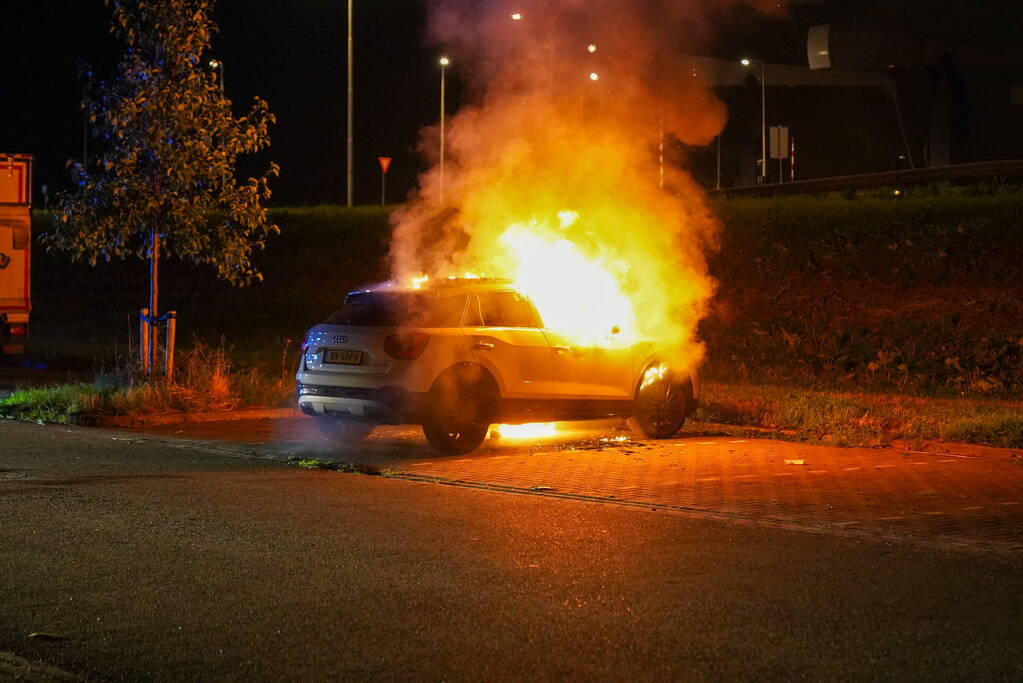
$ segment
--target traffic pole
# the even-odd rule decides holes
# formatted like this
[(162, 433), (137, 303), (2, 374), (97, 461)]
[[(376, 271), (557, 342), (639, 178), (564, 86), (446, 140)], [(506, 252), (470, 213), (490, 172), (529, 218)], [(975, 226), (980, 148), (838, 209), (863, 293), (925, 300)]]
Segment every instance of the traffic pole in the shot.
[(794, 136), (790, 136), (790, 180), (794, 181), (796, 178), (796, 145)]
[(381, 205), (386, 206), (386, 176), (393, 158), (387, 157), (378, 157), (378, 162), (381, 169)]

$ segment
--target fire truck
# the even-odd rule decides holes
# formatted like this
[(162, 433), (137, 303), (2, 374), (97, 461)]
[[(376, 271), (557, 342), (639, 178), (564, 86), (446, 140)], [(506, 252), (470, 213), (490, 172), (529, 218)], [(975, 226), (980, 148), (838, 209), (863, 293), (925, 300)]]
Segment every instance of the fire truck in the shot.
[(22, 354), (29, 330), (30, 298), (31, 216), (32, 155), (22, 154), (0, 154), (0, 355)]

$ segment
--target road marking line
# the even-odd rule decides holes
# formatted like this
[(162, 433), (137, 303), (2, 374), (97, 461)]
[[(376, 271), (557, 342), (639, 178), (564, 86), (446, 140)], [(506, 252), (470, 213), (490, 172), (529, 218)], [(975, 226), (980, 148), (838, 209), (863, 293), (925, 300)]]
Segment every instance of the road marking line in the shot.
[(879, 465), (874, 467), (877, 469), (882, 469), (891, 468), (895, 467), (895, 465)]
[(847, 467), (842, 469), (844, 470), (842, 471), (855, 471), (860, 470), (863, 468), (861, 467)]
[(745, 475), (736, 475), (732, 478), (740, 479), (741, 478), (754, 478), (760, 476), (756, 474), (747, 474)]
[(731, 443), (748, 443), (748, 440), (732, 440), (728, 442)]
[(826, 470), (811, 470), (813, 471), (809, 471), (809, 473), (814, 474), (823, 474), (829, 472)]
[(774, 477), (775, 476), (795, 476), (795, 473), (775, 473)]
[(1023, 501), (1012, 501), (1010, 502), (1003, 502), (997, 503), (997, 505), (1002, 506), (1008, 506), (1019, 505), (1023, 504)]
[(979, 510), (983, 509), (983, 506), (970, 506), (972, 507), (967, 507), (961, 509), (964, 511), (968, 511)]
[(709, 477), (711, 478), (706, 478), (696, 479), (696, 481), (701, 482), (718, 481), (721, 479), (717, 477)]
[(715, 442), (697, 442), (697, 445), (717, 445), (717, 443)]
[(854, 521), (840, 522), (834, 524), (837, 526), (846, 526), (853, 525), (861, 523), (861, 522), (857, 520), (858, 521)]
[(684, 482), (674, 481), (671, 481), (667, 482), (662, 482), (657, 485), (661, 486), (678, 485), (679, 485), (683, 483)]
[(925, 462), (912, 462), (907, 464), (914, 465), (927, 465), (931, 463)]
[(940, 511), (926, 511), (922, 513), (925, 515), (933, 516), (938, 515), (943, 515), (947, 513)]
[(894, 516), (890, 517), (886, 517), (878, 518), (878, 521), (895, 521), (904, 519), (904, 517), (900, 516)]
[(944, 460), (940, 460), (937, 462), (941, 463), (958, 462), (958, 460), (954, 459), (942, 459)]

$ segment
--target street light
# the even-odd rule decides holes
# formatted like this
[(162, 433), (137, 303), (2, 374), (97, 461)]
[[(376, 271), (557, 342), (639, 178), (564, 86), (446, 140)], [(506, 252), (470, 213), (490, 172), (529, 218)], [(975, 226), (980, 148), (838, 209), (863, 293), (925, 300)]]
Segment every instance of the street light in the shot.
[(516, 13), (511, 14), (511, 19), (515, 21), (519, 21), (522, 20), (523, 16), (521, 13), (516, 12)]
[(766, 158), (767, 153), (766, 148), (766, 93), (765, 64), (763, 60), (751, 60), (748, 58), (744, 58), (739, 61), (743, 67), (749, 67), (755, 61), (759, 63), (760, 67), (761, 101), (761, 126), (762, 150), (760, 174), (760, 183), (766, 183)]
[(353, 206), (353, 162), (354, 156), (353, 129), (354, 115), (353, 117), (354, 95), (353, 60), (354, 53), (353, 32), (353, 0), (348, 0), (347, 7), (347, 135), (346, 158), (346, 201), (349, 208)]
[(222, 98), (224, 95), (224, 64), (221, 60), (215, 59), (210, 59), (208, 63), (211, 69), (219, 71), (220, 88)]
[(440, 199), (442, 203), (444, 202), (445, 178), (445, 81), (446, 68), (450, 63), (449, 57), (443, 56), (438, 60), (441, 68), (440, 79)]

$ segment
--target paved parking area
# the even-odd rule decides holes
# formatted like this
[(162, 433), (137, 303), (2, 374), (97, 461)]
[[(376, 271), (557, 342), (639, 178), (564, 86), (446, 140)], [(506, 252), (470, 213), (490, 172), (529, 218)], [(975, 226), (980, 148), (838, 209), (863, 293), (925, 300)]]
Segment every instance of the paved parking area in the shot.
[(409, 476), (448, 481), (480, 483), (541, 492), (568, 494), (782, 523), (874, 533), (889, 536), (912, 536), (956, 543), (982, 543), (1008, 548), (1023, 548), (1023, 467), (1010, 461), (884, 449), (843, 449), (802, 445), (769, 440), (711, 439), (697, 437), (661, 442), (593, 442), (513, 454), (491, 452), (473, 457), (422, 459), (397, 466)]
[(365, 444), (341, 450), (328, 446), (316, 433), (310, 419), (166, 427), (145, 432), (219, 441), (227, 448), (256, 451), (268, 457), (316, 457), (376, 466), (391, 476), (427, 482), (664, 509), (832, 532), (918, 540), (953, 546), (980, 546), (1012, 552), (1023, 550), (1023, 465), (1018, 460), (893, 449), (862, 449), (807, 445), (774, 440), (692, 436), (663, 441), (639, 440), (611, 424), (590, 426), (549, 439), (488, 441), (480, 451), (468, 456), (441, 456), (427, 447), (416, 427), (382, 428)]

